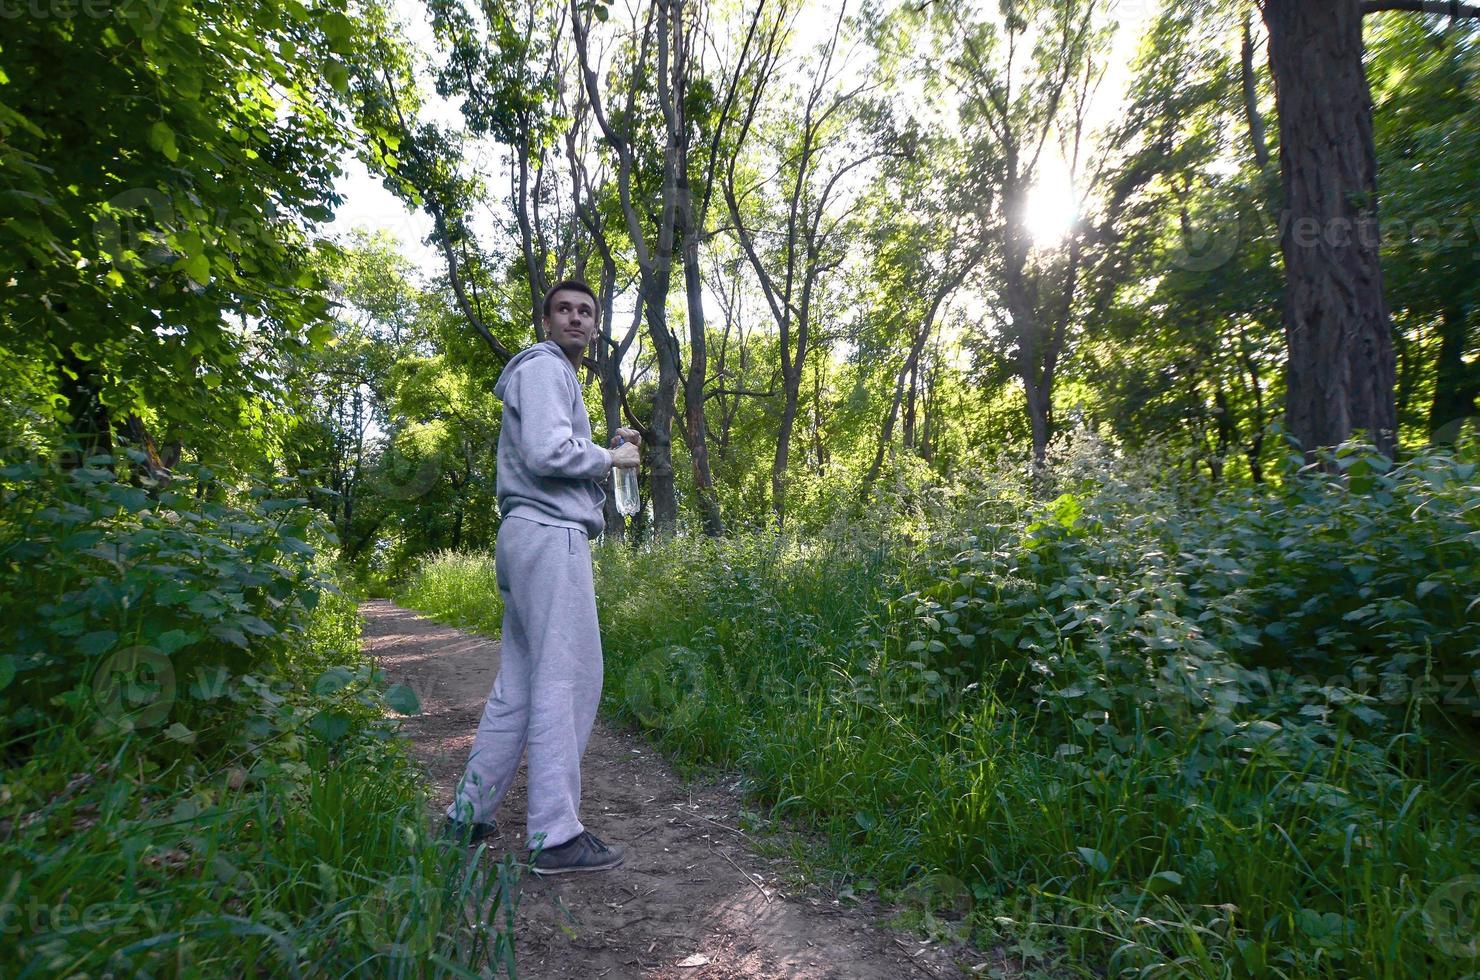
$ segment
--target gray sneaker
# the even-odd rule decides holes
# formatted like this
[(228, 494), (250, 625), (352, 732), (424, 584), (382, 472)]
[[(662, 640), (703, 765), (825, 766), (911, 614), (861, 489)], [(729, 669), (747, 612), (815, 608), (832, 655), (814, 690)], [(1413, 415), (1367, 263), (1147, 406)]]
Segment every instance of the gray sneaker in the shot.
[(497, 825), (492, 822), (468, 822), (451, 818), (447, 818), (441, 830), (440, 837), (446, 840), (453, 841), (466, 845), (476, 844), (486, 838), (498, 834)]
[(560, 845), (541, 850), (535, 858), (532, 867), (534, 874), (544, 876), (568, 873), (604, 871), (623, 864), (626, 849), (620, 844), (607, 844), (587, 831), (583, 832), (576, 837)]

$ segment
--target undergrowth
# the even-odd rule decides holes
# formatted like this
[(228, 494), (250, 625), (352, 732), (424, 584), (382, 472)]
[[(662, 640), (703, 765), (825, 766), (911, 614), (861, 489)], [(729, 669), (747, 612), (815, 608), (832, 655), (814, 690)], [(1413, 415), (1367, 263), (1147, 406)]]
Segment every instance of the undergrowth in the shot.
[[(1291, 459), (1274, 486), (1165, 485), (1157, 460), (1126, 459), (1085, 440), (1036, 489), (998, 473), (961, 484), (972, 488), (888, 497), (871, 517), (798, 539), (772, 534), (597, 549), (608, 711), (645, 727), (679, 760), (740, 771), (770, 813), (821, 831), (826, 850), (811, 860), (850, 879), (844, 894), (876, 889), (913, 907), (924, 929), (1005, 947), (1030, 964), (1121, 975), (1459, 977), (1477, 970), (1480, 832), (1474, 786), (1480, 644), (1480, 495), (1474, 465), (1439, 452), (1398, 465), (1351, 446), (1307, 469)], [(492, 630), (490, 561), (474, 556), (431, 561), (411, 590), (422, 607)]]
[(172, 486), (133, 485), (127, 460), (99, 456), (67, 474), (25, 462), (0, 469), (0, 596), (0, 733), (0, 959), (8, 976), (149, 975), (477, 976), (509, 965), (510, 867), (483, 872), (461, 852), (428, 839), (426, 790), (387, 716), (417, 710), (410, 690), (388, 685), (359, 651), (359, 614), (334, 585), (323, 529), (291, 481), (233, 491), (206, 468), (182, 468)]

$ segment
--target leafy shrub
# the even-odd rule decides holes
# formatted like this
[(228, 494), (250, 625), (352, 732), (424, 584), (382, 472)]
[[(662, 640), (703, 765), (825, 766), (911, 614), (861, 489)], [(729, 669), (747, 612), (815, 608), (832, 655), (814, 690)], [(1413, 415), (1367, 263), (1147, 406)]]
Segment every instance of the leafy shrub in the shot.
[(480, 872), (459, 848), (437, 847), (427, 833), (427, 790), (386, 715), (416, 711), (415, 695), (386, 681), (360, 653), (358, 610), (336, 587), (324, 536), (302, 496), (280, 496), (289, 480), (228, 496), (204, 469), (185, 470), (170, 490), (154, 493), (120, 483), (106, 457), (66, 475), (22, 464), (0, 469), (0, 585), (7, 605), (0, 623), (0, 693), (6, 749), (0, 781), (0, 960), (27, 974), (151, 974), (173, 972), (368, 975), (437, 975), (510, 964), (509, 932), (496, 920), (514, 883), (511, 864)]
[[(100, 723), (165, 728), (178, 734), (174, 742), (206, 740), (196, 751), (220, 744), (227, 684), (247, 675), (326, 667), (354, 651), (353, 609), (337, 608), (338, 615), (318, 617), (319, 636), (309, 637), (306, 624), (317, 602), (337, 592), (310, 539), (318, 532), (305, 498), (275, 496), (268, 487), (254, 488), (242, 505), (198, 499), (189, 493), (190, 481), (154, 495), (116, 479), (111, 458), (101, 457), (65, 475), (54, 475), (31, 463), (1, 469), (6, 517), (0, 524), (0, 585), (6, 596), (6, 613), (0, 621), (5, 710), (0, 726), (14, 752), (63, 707)], [(194, 474), (198, 487), (213, 476), (204, 468)], [(164, 751), (171, 742), (162, 739), (149, 744)]]
[(1157, 459), (1124, 459), (1088, 442), (1073, 449), (1050, 476), (1051, 499), (1042, 505), (1006, 470), (973, 479), (974, 498), (953, 509), (910, 509), (899, 524), (877, 523), (792, 539), (766, 534), (719, 542), (684, 539), (645, 549), (601, 549), (598, 591), (608, 669), (607, 708), (647, 728), (683, 760), (740, 768), (759, 799), (825, 833), (824, 863), (921, 907), (925, 926), (950, 931), (952, 919), (1036, 962), (1062, 955), (1061, 967), (1216, 976), (1463, 975), (1477, 965), (1459, 919), (1443, 926), (1442, 899), (1474, 879), (1480, 834), (1467, 741), (1448, 734), (1471, 719), (1473, 687), (1446, 704), (1423, 679), (1474, 668), (1477, 491), (1468, 464), (1439, 453), (1394, 466), (1350, 448), (1327, 460), (1330, 471), (1288, 469), (1274, 488), (1162, 483)]

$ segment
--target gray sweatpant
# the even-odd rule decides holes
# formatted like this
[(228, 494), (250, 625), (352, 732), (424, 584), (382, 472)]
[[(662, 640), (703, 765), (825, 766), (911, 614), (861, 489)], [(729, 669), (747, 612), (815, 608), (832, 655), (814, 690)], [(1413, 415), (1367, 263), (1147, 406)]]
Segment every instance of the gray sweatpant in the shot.
[(585, 532), (509, 517), (500, 524), (495, 554), (496, 580), (504, 603), (500, 668), (482, 714), (469, 762), (447, 815), (465, 820), (488, 821), (509, 789), (527, 745), (528, 752), (527, 847), (560, 845), (585, 829), (578, 817), (581, 787), (580, 764), (595, 717), (604, 678), (589, 545)]

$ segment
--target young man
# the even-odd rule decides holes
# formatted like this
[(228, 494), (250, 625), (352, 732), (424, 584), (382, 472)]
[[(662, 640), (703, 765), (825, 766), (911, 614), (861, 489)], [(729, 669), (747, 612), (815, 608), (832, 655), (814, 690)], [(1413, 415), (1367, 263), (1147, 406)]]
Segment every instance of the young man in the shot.
[(468, 765), (448, 814), (445, 835), (472, 842), (493, 833), (492, 815), (507, 792), (527, 746), (528, 754), (527, 846), (541, 849), (532, 866), (540, 875), (605, 870), (623, 863), (623, 847), (607, 844), (586, 831), (579, 818), (581, 760), (596, 712), (604, 676), (588, 539), (603, 530), (603, 481), (613, 466), (638, 466), (640, 437), (633, 429), (619, 429), (611, 451), (595, 444), (576, 371), (598, 328), (595, 296), (585, 284), (567, 280), (552, 287), (543, 302), (546, 340), (521, 352), (506, 365), (494, 389), (505, 406), (497, 456), (496, 492), (501, 516), (495, 555), (497, 584), (504, 604), (500, 669), (480, 721)]

